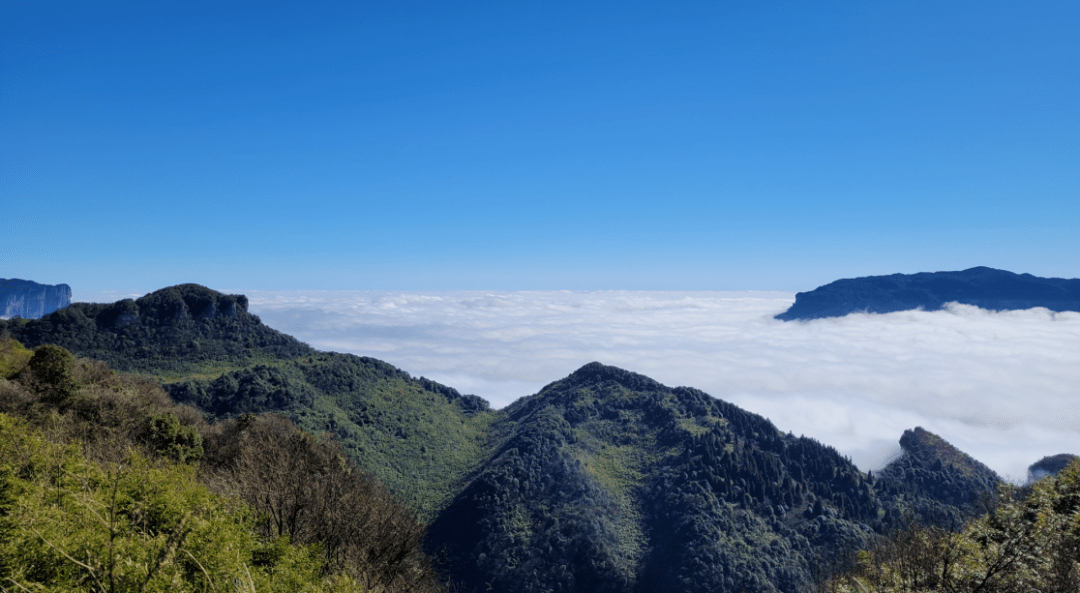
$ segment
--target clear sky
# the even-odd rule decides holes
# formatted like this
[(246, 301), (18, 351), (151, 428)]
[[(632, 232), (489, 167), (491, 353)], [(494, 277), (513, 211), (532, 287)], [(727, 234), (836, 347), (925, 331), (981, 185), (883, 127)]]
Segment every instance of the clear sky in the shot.
[(71, 284), (76, 293), (150, 290), (187, 281), (222, 289), (522, 290), (526, 289), (807, 290), (841, 277), (987, 266), (1048, 276), (1080, 277), (1080, 2), (964, 1), (395, 2), (59, 1), (0, 2), (0, 276)]

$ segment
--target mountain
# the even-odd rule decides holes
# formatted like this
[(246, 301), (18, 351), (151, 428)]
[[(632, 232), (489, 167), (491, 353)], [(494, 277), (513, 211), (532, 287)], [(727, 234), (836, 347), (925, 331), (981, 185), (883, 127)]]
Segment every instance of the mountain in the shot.
[(1030, 466), (1028, 470), (1028, 479), (1029, 483), (1037, 481), (1049, 476), (1055, 476), (1074, 461), (1080, 459), (1080, 457), (1070, 454), (1057, 454), (1059, 455), (1048, 456), (1043, 458)]
[(1042, 307), (1055, 311), (1080, 311), (1080, 279), (1043, 278), (984, 267), (976, 267), (962, 271), (887, 275), (838, 280), (808, 292), (797, 293), (795, 303), (786, 311), (774, 317), (784, 321), (839, 317), (855, 312), (882, 313), (918, 309), (932, 311), (941, 309), (949, 302), (973, 305), (990, 310), (1014, 310)]
[(814, 440), (782, 433), (766, 419), (689, 387), (670, 388), (644, 376), (593, 362), (506, 408), (493, 425), (494, 454), (430, 526), (431, 553), (446, 557), (456, 580), (468, 591), (587, 592), (804, 591), (874, 538), (915, 518), (930, 521), (942, 514), (954, 519), (970, 516), (962, 507), (997, 484), (993, 473), (922, 428), (904, 434), (905, 455), (884, 470), (882, 479), (863, 473), (834, 449)]
[(455, 577), (470, 591), (576, 592), (597, 591), (803, 591), (813, 579), (815, 568), (839, 545), (857, 546), (868, 538), (882, 513), (871, 481), (834, 450), (812, 440), (781, 433), (767, 420), (690, 388), (670, 388), (632, 372), (593, 363), (506, 408), (493, 426), (497, 447), (490, 460), (430, 526), (431, 550), (448, 557)]
[(71, 301), (71, 288), (67, 284), (51, 285), (40, 284), (32, 281), (17, 279), (0, 279), (0, 317), (4, 318), (19, 317), (30, 319), (36, 319), (54, 311), (68, 306)]
[(978, 503), (983, 499), (994, 495), (1003, 482), (999, 476), (988, 467), (960, 451), (940, 437), (921, 428), (921, 426), (904, 432), (899, 442), (904, 453), (878, 473), (879, 489), (896, 502), (896, 508), (912, 513), (923, 522), (957, 528), (968, 518), (979, 512)]
[(264, 591), (440, 593), (446, 590), (421, 546), (426, 527), (377, 480), (345, 460), (333, 439), (313, 437), (278, 415), (262, 414), (208, 424), (197, 410), (171, 401), (158, 384), (138, 375), (117, 373), (99, 361), (80, 358), (55, 345), (40, 346), (30, 353), (11, 337), (0, 337), (0, 583), (0, 590), (39, 591)]
[(479, 462), (486, 450), (487, 428), (494, 416), (485, 401), (423, 378), (418, 379), (382, 361), (346, 354), (321, 352), (267, 326), (247, 310), (246, 296), (222, 294), (192, 283), (165, 288), (135, 300), (127, 299), (111, 304), (76, 303), (36, 320), (16, 319), (0, 322), (0, 329), (29, 348), (53, 343), (82, 356), (102, 360), (116, 370), (146, 374), (160, 381), (175, 401), (197, 406), (216, 420), (269, 411), (281, 413), (302, 428), (316, 434), (332, 432), (356, 461), (428, 518), (452, 497), (456, 483)]
[(769, 420), (689, 387), (669, 387), (630, 371), (592, 363), (497, 412), (484, 401), (370, 358), (318, 351), (262, 324), (239, 295), (224, 295), (198, 285), (180, 285), (114, 304), (75, 304), (39, 319), (0, 321), (0, 329), (31, 348), (54, 343), (83, 356), (100, 358), (116, 369), (148, 375), (159, 381), (176, 401), (197, 406), (210, 418), (243, 420), (253, 414), (279, 412), (313, 434), (332, 433), (361, 469), (370, 472), (429, 521), (428, 551), (445, 561), (444, 570), (468, 592), (718, 591), (802, 592), (877, 536), (911, 520), (958, 520), (969, 515), (964, 506), (994, 484), (997, 477), (932, 434), (915, 428), (901, 439), (906, 453), (876, 476), (865, 474), (834, 449), (811, 439), (782, 433)]

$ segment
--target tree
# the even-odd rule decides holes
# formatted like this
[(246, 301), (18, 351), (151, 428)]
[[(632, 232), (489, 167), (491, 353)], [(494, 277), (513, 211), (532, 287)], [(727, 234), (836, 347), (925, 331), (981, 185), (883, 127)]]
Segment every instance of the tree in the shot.
[(265, 538), (286, 537), (298, 544), (319, 544), (329, 571), (346, 571), (389, 592), (425, 592), (442, 590), (429, 560), (421, 548), (426, 529), (384, 486), (351, 465), (340, 449), (299, 430), (283, 416), (245, 416), (224, 424), (212, 447), (220, 450), (208, 458), (210, 479), (220, 491), (238, 496), (249, 503), (259, 515), (258, 528)]
[(74, 356), (67, 350), (61, 347), (53, 345), (45, 345), (37, 348), (23, 372), (25, 376), (23, 382), (36, 392), (42, 395), (43, 400), (49, 403), (62, 406), (68, 403), (77, 390), (77, 384), (74, 374)]

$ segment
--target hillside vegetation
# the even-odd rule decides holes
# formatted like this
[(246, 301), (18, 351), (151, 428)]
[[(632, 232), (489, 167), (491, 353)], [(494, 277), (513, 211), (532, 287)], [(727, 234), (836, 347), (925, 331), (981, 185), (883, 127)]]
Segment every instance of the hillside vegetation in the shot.
[[(950, 445), (919, 428), (920, 439), (903, 441), (910, 451), (879, 479), (863, 473), (833, 449), (810, 439), (782, 433), (767, 420), (691, 388), (670, 388), (635, 373), (593, 363), (506, 408), (492, 428), (497, 449), (488, 463), (431, 526), (431, 549), (448, 556), (456, 579), (476, 591), (568, 592), (573, 591), (804, 591), (847, 563), (851, 553), (913, 516), (964, 518), (975, 510), (951, 505), (995, 490), (997, 478), (987, 468), (964, 466), (969, 482), (958, 476)], [(935, 439), (942, 445), (936, 449), (919, 445)]]
[[(906, 503), (897, 507), (922, 522), (952, 529), (960, 527), (968, 518), (981, 512), (984, 499), (995, 496), (997, 488), (1003, 482), (995, 472), (957, 449), (938, 436), (918, 427), (905, 432), (899, 440), (904, 453), (877, 474), (883, 490), (890, 498)], [(893, 526), (898, 524), (894, 515)]]
[(361, 587), (346, 580), (321, 579), (322, 566), (317, 547), (262, 540), (255, 531), (255, 513), (230, 499), (214, 495), (196, 480), (193, 469), (177, 464), (158, 465), (132, 452), (121, 463), (103, 464), (86, 459), (79, 447), (50, 441), (42, 431), (8, 415), (0, 414), (0, 535), (0, 585), (6, 590), (49, 591), (195, 591), (208, 590), (279, 591), (362, 591)]
[(831, 593), (888, 593), (945, 592), (954, 593), (1074, 593), (1080, 590), (1080, 461), (1074, 459), (1068, 467), (1028, 488), (1003, 487), (996, 507), (956, 532), (937, 527), (911, 526), (893, 533), (859, 555), (857, 566), (850, 573), (832, 580), (826, 589)]
[(100, 359), (116, 370), (139, 373), (159, 380), (175, 401), (196, 406), (212, 419), (235, 419), (249, 413), (277, 412), (311, 433), (332, 432), (350, 457), (428, 519), (451, 499), (465, 475), (487, 456), (487, 429), (495, 416), (485, 401), (423, 378), (417, 379), (382, 361), (352, 355), (320, 352), (261, 323), (258, 317), (247, 311), (247, 297), (221, 294), (198, 285), (186, 284), (159, 290), (135, 300), (128, 299), (112, 304), (75, 304), (37, 320), (0, 321), (0, 328), (29, 348), (53, 343), (87, 358)]
[(39, 346), (31, 354), (14, 340), (0, 339), (0, 453), (0, 586), (7, 590), (50, 591), (341, 591), (434, 592), (443, 590), (421, 548), (425, 527), (379, 483), (351, 465), (332, 441), (320, 441), (279, 416), (253, 415), (209, 425), (195, 409), (173, 403), (153, 380), (118, 375), (99, 362), (78, 358), (56, 345)]

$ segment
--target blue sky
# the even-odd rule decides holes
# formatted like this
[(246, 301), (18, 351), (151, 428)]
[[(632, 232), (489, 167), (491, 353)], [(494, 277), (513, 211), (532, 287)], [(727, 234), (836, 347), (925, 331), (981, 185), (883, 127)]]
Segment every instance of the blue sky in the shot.
[(147, 291), (183, 281), (221, 289), (523, 290), (527, 289), (806, 290), (841, 277), (988, 266), (1049, 276), (1080, 277), (1080, 3), (1069, 2), (323, 2), (45, 2), (0, 2), (0, 276), (71, 284), (76, 292)]

